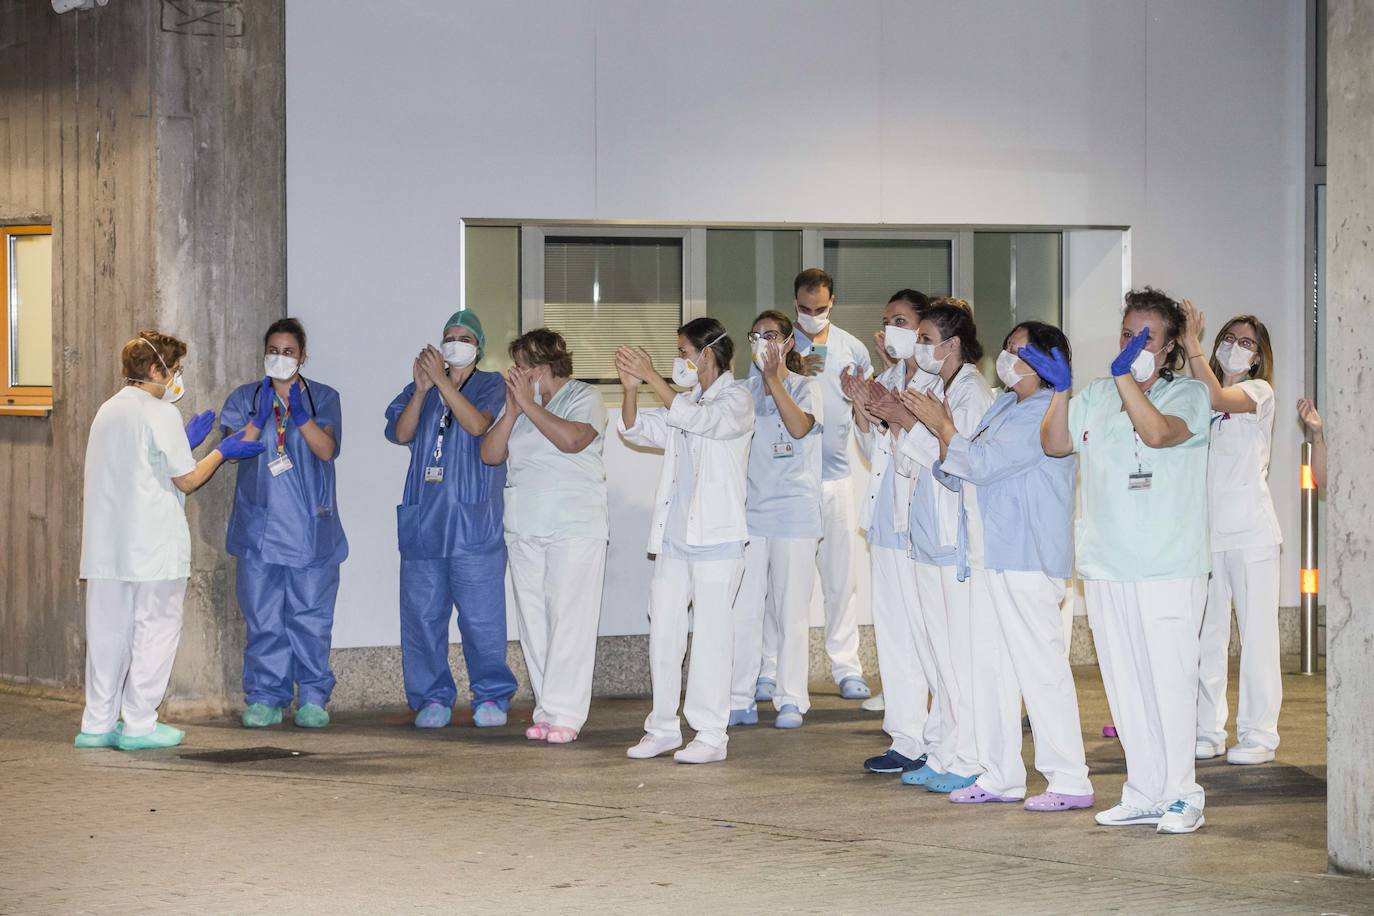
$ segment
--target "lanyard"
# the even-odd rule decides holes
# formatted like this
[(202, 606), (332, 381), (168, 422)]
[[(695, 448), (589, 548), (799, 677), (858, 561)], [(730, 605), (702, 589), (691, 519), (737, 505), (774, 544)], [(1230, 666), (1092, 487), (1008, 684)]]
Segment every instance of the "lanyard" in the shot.
[(451, 411), (446, 405), (439, 420), (438, 429), (438, 433), (435, 446), (433, 452), (433, 464), (438, 467), (442, 460), (444, 440), (447, 428), (450, 422)]
[(285, 453), (285, 422), (286, 416), (289, 416), (289, 406), (284, 414), (278, 401), (274, 397), (273, 404), (273, 411), (276, 419), (277, 431), (277, 453), (279, 456)]

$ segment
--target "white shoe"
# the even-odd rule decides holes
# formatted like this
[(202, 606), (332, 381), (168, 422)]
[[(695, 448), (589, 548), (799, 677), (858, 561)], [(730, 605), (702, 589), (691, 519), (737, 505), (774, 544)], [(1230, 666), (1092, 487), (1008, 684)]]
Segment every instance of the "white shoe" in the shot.
[(1136, 808), (1123, 803), (1119, 803), (1110, 809), (1097, 813), (1094, 818), (1098, 824), (1104, 826), (1158, 825), (1165, 811), (1162, 807), (1147, 809)]
[(1184, 834), (1194, 832), (1206, 824), (1202, 809), (1180, 799), (1169, 806), (1158, 822), (1157, 832), (1164, 834)]
[(1230, 748), (1226, 753), (1227, 763), (1241, 765), (1250, 765), (1267, 763), (1275, 760), (1275, 754), (1273, 750), (1249, 744), (1241, 743)]
[(695, 739), (685, 748), (674, 753), (674, 759), (677, 763), (688, 764), (701, 764), (719, 762), (725, 760), (727, 755), (725, 746), (716, 746), (710, 745), (699, 739)]
[(650, 759), (681, 747), (682, 741), (680, 736), (674, 737), (661, 737), (650, 734), (645, 734), (638, 744), (628, 749), (626, 753), (629, 758), (636, 759)]
[(1213, 742), (1211, 740), (1199, 738), (1196, 742), (1195, 753), (1195, 759), (1202, 760), (1212, 759), (1221, 755), (1224, 751), (1224, 746)]
[(866, 711), (881, 711), (885, 710), (885, 700), (883, 694), (880, 693), (865, 700), (860, 704), (862, 709)]

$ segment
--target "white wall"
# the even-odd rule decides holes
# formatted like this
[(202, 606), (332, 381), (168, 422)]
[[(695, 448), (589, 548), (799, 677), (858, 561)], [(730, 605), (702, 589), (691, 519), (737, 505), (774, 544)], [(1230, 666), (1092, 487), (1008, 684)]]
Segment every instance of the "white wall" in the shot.
[[(402, 450), (381, 440), (381, 410), (406, 380), (410, 359), (458, 303), (460, 218), (512, 218), (1130, 226), (1133, 280), (1194, 298), (1217, 323), (1231, 311), (1252, 310), (1268, 321), (1278, 343), (1280, 417), (1272, 482), (1288, 542), (1297, 543), (1297, 431), (1291, 408), (1301, 381), (1303, 0), (1004, 0), (962, 3), (768, 0), (489, 2), (394, 0), (384, 5), (291, 0), (287, 6), (289, 305), (311, 330), (312, 371), (342, 391), (349, 437), (340, 464), (340, 505), (353, 547), (339, 598), (336, 645), (394, 644), (397, 638), (394, 512), (405, 464)], [(647, 563), (631, 546), (642, 539), (655, 461), (611, 445), (612, 517), (627, 565), (609, 577), (602, 632), (643, 632)], [(1119, 303), (1065, 288), (1071, 328), (1096, 329)], [(1297, 603), (1293, 554), (1284, 572), (1283, 602)]]

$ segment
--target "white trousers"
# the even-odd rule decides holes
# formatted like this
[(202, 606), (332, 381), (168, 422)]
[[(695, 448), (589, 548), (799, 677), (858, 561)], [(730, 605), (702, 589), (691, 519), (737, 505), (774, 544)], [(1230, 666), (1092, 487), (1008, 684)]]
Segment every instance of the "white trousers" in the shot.
[(978, 759), (986, 770), (978, 779), (978, 785), (994, 795), (1023, 799), (1026, 794), (1026, 771), (1022, 756), (1021, 704), (1023, 699), (1030, 719), (1034, 742), (1036, 769), (1047, 779), (1049, 791), (1072, 795), (1092, 795), (1085, 758), (1076, 692), (1065, 650), (1061, 605), (1065, 591), (1064, 580), (1049, 577), (1041, 572), (976, 570), (972, 571), (971, 611), (975, 642), (973, 656), (973, 710)]
[(915, 759), (929, 752), (940, 743), (941, 729), (938, 701), (932, 699), (930, 687), (935, 681), (934, 656), (919, 606), (915, 564), (904, 551), (870, 545), (872, 616), (884, 701), (883, 730), (891, 737), (891, 749), (908, 758)]
[(585, 723), (590, 705), (607, 545), (606, 541), (588, 538), (529, 537), (507, 540), (508, 565), (516, 607), (519, 636), (535, 701), (533, 721), (580, 730)]
[(682, 695), (682, 666), (688, 643), (688, 606), (692, 613), (691, 654), (683, 712), (697, 739), (720, 748), (726, 744), (733, 651), (733, 607), (742, 574), (744, 560), (689, 561), (658, 556), (650, 588), (650, 626), (649, 643), (653, 707), (645, 722), (645, 731), (658, 738), (681, 738), (678, 706)]
[(153, 733), (157, 723), (157, 709), (165, 695), (179, 641), (187, 578), (139, 582), (103, 579), (88, 579), (86, 601), (86, 651), (85, 705), (81, 731), (98, 735), (112, 731), (122, 714), (125, 735), (135, 738)]
[[(856, 523), (851, 481), (846, 479), (822, 482), (822, 519), (823, 533), (816, 555), (816, 565), (819, 571), (825, 618), (825, 647), (831, 663), (832, 678), (837, 685), (847, 677), (862, 677), (862, 668), (859, 657), (858, 620), (854, 597), (855, 586), (853, 570)], [(776, 679), (778, 647), (780, 640), (775, 608), (771, 599), (766, 608), (763, 643), (763, 657), (759, 675)]]
[(775, 709), (791, 704), (804, 714), (809, 710), (808, 669), (809, 665), (809, 611), (815, 576), (816, 538), (768, 538), (752, 536), (744, 551), (744, 569), (735, 608), (734, 625), (734, 657), (730, 703), (732, 710), (752, 707), (761, 664), (765, 606), (771, 599), (780, 632), (776, 675), (777, 687), (773, 700)]
[(1214, 553), (1206, 606), (1201, 627), (1197, 737), (1224, 747), (1228, 714), (1227, 690), (1231, 608), (1234, 603), (1241, 643), (1239, 700), (1236, 727), (1239, 742), (1272, 750), (1279, 746), (1278, 723), (1282, 698), (1282, 685), (1278, 617), (1280, 566), (1280, 548), (1275, 546)]
[(936, 677), (934, 691), (940, 718), (940, 741), (929, 752), (928, 765), (936, 771), (966, 777), (980, 775), (984, 768), (979, 764), (973, 718), (972, 680), (973, 676), (973, 638), (970, 615), (971, 581), (958, 582), (956, 568), (930, 565), (916, 562), (915, 566), (921, 616), (931, 648)]
[(1206, 598), (1207, 576), (1134, 582), (1086, 580), (1084, 585), (1088, 614), (1111, 713), (1125, 754), (1127, 771), (1121, 802), (1139, 808), (1158, 808), (1182, 799), (1202, 808), (1206, 797), (1195, 777), (1199, 642), (1198, 634)]

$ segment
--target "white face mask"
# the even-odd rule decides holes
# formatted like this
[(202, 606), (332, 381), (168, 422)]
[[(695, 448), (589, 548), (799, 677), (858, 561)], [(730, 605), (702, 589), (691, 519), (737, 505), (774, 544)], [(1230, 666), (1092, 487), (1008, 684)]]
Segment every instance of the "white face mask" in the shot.
[(820, 333), (830, 324), (829, 308), (824, 315), (818, 316), (803, 312), (798, 312), (796, 324), (807, 334), (813, 336)]
[(1152, 353), (1146, 349), (1142, 349), (1133, 361), (1130, 368), (1132, 376), (1137, 382), (1144, 383), (1156, 372), (1156, 354)]
[(1219, 364), (1225, 373), (1229, 375), (1235, 375), (1248, 374), (1255, 361), (1257, 354), (1240, 347), (1236, 343), (1227, 342), (1220, 345), (1217, 350), (1215, 356)]
[(939, 375), (948, 357), (940, 358), (935, 357), (936, 344), (926, 344), (914, 343), (913, 348), (913, 355), (919, 368), (928, 373)]
[(1030, 375), (1017, 372), (1015, 368), (1020, 361), (1019, 357), (1012, 353), (1004, 350), (999, 355), (996, 362), (996, 370), (998, 377), (1003, 383), (1006, 389), (1011, 390), (1021, 381)]
[(276, 380), (283, 381), (291, 379), (297, 372), (299, 368), (299, 361), (295, 358), (279, 354), (267, 354), (264, 358), (264, 369), (266, 375)]
[[(674, 359), (672, 378), (675, 384), (685, 388), (693, 388), (698, 384), (699, 378), (698, 366), (692, 361), (679, 356)], [(726, 335), (722, 333), (702, 347), (700, 352), (703, 353)]]
[(441, 344), (441, 352), (447, 365), (456, 368), (464, 368), (473, 363), (477, 359), (478, 353), (477, 347), (470, 342), (459, 340), (445, 341)]
[(751, 347), (753, 360), (756, 366), (762, 370), (764, 367), (764, 360), (767, 354), (770, 343), (768, 340), (762, 338), (752, 343)]
[(884, 327), (884, 348), (889, 356), (895, 359), (908, 359), (914, 355), (917, 338), (916, 332), (908, 327), (888, 325)]
[[(159, 399), (170, 404), (179, 400), (185, 392), (182, 373), (179, 369), (167, 383), (159, 383), (151, 380), (127, 379), (129, 381), (163, 385), (163, 392)], [(152, 348), (163, 368), (164, 374), (168, 372), (167, 366), (156, 347), (145, 337), (138, 338)]]

